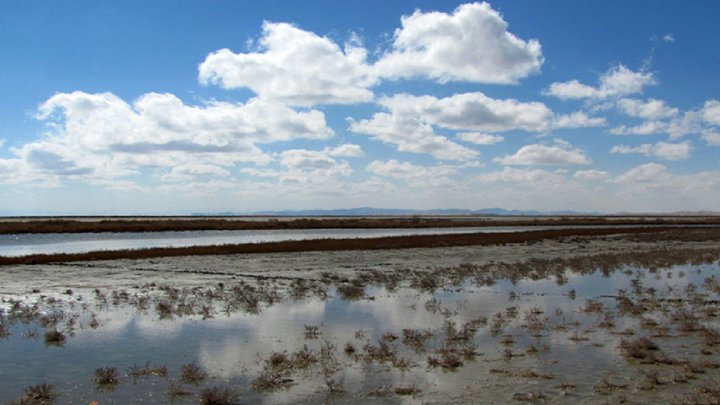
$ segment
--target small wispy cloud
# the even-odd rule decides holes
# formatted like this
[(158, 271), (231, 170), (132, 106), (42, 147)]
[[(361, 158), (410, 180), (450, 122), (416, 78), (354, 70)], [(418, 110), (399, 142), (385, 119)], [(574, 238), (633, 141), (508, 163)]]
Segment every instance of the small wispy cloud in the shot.
[(669, 33), (663, 36), (663, 41), (667, 43), (673, 43), (675, 42), (675, 38), (674, 38), (673, 34)]

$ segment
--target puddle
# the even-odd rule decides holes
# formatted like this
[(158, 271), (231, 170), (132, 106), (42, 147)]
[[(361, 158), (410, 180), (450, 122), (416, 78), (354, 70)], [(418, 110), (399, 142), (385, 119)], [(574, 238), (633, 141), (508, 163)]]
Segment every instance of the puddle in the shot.
[[(480, 268), (468, 265), (427, 273), (408, 271), (384, 274), (380, 271), (348, 280), (328, 274), (317, 280), (270, 280), (175, 289), (170, 285), (145, 285), (133, 291), (98, 290), (94, 296), (42, 300), (38, 304), (5, 302), (0, 339), (0, 404), (20, 399), (26, 388), (44, 382), (53, 385), (58, 404), (97, 403), (197, 403), (202, 392), (217, 386), (235, 395), (237, 403), (387, 403), (510, 402), (514, 400), (558, 403), (617, 402), (625, 398), (647, 403), (702, 400), (720, 376), (719, 264), (716, 258), (701, 257), (688, 264), (645, 267), (617, 262), (608, 268), (588, 259), (584, 265), (541, 262), (513, 264), (518, 271), (510, 278), (489, 275), (509, 272), (501, 264)], [(118, 384), (96, 385), (96, 369), (115, 367)], [(196, 365), (206, 377), (196, 383), (183, 382), (183, 366)], [(58, 344), (46, 343), (46, 333), (57, 330), (66, 338)], [(641, 336), (653, 342), (632, 352), (631, 342), (641, 346)], [(691, 262), (685, 257), (675, 263)]]

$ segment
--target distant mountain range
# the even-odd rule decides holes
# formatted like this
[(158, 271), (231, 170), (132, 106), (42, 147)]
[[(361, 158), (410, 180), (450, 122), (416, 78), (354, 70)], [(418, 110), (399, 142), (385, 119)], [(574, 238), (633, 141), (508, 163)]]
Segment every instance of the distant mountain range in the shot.
[(260, 211), (244, 213), (223, 212), (213, 213), (193, 213), (192, 216), (227, 216), (246, 215), (269, 216), (376, 216), (441, 215), (477, 215), (481, 216), (486, 215), (511, 216), (544, 216), (567, 215), (588, 215), (588, 213), (583, 213), (572, 211), (538, 211), (510, 210), (499, 208), (488, 208), (476, 210), (462, 209), (438, 209), (424, 210), (402, 209), (391, 209), (367, 207), (361, 207), (357, 208), (321, 210), (323, 209), (302, 210)]

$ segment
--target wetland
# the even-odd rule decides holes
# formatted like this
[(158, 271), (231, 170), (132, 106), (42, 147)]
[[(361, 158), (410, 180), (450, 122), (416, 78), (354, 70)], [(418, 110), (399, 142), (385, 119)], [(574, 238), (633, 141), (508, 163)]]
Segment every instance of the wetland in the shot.
[(32, 403), (33, 398), (48, 398), (46, 403), (298, 403), (513, 403), (717, 403), (720, 393), (715, 383), (720, 376), (720, 230), (689, 228), (635, 233), (569, 234), (543, 239), (463, 246), (191, 256), (63, 262), (0, 267), (0, 357), (0, 403)]

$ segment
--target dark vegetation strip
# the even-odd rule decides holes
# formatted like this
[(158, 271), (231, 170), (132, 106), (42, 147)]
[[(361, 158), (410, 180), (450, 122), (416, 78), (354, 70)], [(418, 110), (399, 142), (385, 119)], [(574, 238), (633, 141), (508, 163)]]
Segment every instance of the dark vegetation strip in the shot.
[[(668, 232), (681, 236), (683, 232), (696, 233), (704, 228), (650, 227), (626, 228), (568, 229), (529, 231), (508, 233), (479, 233), (444, 235), (420, 235), (370, 238), (299, 240), (277, 242), (181, 247), (155, 248), (126, 250), (99, 251), (83, 253), (51, 254), (36, 254), (18, 257), (0, 257), (0, 265), (34, 264), (125, 259), (142, 259), (162, 257), (264, 253), (326, 251), (395, 249), (410, 248), (426, 248), (460, 246), (506, 244), (531, 243), (549, 239), (573, 237), (594, 237), (618, 234), (628, 235), (651, 234), (661, 235)], [(705, 230), (716, 236), (720, 231), (717, 227)]]
[(660, 216), (636, 217), (569, 217), (530, 217), (518, 220), (509, 220), (501, 218), (482, 219), (470, 217), (462, 218), (435, 218), (413, 217), (379, 218), (307, 218), (287, 220), (283, 219), (254, 220), (206, 218), (192, 219), (153, 219), (147, 218), (127, 219), (119, 218), (95, 220), (55, 219), (39, 220), (14, 220), (0, 221), (0, 234), (41, 233), (88, 233), (111, 232), (150, 232), (173, 231), (224, 230), (255, 230), (312, 229), (407, 228), (452, 227), (530, 226), (555, 225), (720, 225), (720, 217), (664, 217)]

